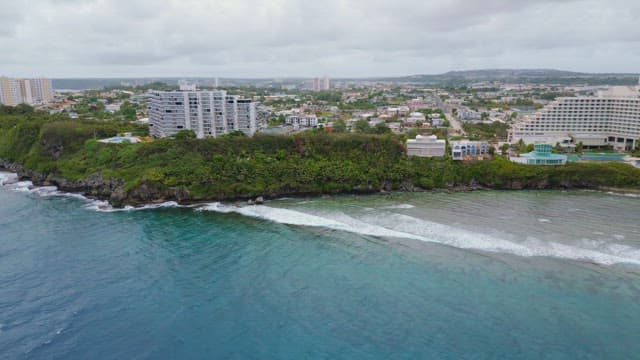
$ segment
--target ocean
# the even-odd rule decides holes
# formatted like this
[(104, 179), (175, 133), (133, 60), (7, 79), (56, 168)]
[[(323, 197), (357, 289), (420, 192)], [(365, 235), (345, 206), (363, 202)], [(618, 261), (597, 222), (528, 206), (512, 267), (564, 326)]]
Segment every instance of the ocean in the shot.
[(5, 359), (565, 359), (640, 359), (640, 197), (584, 191), (483, 191), (468, 193), (415, 193), (276, 200), (257, 206), (218, 202), (182, 208), (173, 202), (136, 209), (113, 209), (106, 203), (59, 192), (52, 187), (34, 188), (9, 173), (0, 173), (0, 358)]

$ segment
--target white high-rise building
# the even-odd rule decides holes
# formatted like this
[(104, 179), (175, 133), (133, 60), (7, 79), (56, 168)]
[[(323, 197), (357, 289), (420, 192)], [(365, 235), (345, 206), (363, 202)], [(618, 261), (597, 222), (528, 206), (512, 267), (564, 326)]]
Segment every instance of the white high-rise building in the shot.
[(599, 92), (597, 96), (560, 98), (552, 102), (536, 113), (525, 117), (514, 125), (509, 134), (509, 142), (514, 143), (521, 139), (527, 143), (567, 144), (571, 142), (576, 144), (581, 143), (586, 146), (603, 146), (610, 145), (619, 150), (629, 150), (634, 148), (640, 138), (640, 86), (636, 87), (612, 87), (607, 90)]
[(320, 78), (316, 78), (318, 77), (314, 78), (313, 77), (312, 84), (312, 90), (315, 92), (320, 91), (321, 87)]
[(0, 103), (4, 105), (13, 106), (20, 104), (22, 99), (20, 91), (20, 87), (18, 81), (14, 79), (6, 77), (0, 77)]
[(5, 105), (14, 106), (22, 103), (31, 104), (42, 104), (47, 103), (53, 100), (53, 90), (51, 80), (46, 78), (24, 79), (17, 79), (5, 77), (0, 77), (0, 103)]
[(330, 81), (329, 77), (325, 75), (323, 79), (322, 88), (322, 89), (326, 91), (330, 90)]
[(151, 135), (158, 137), (165, 137), (172, 136), (183, 129), (193, 130), (198, 138), (214, 137), (236, 131), (241, 131), (250, 136), (256, 132), (256, 106), (253, 101), (235, 96), (227, 95), (226, 91), (218, 90), (214, 91), (158, 91), (150, 93), (149, 102), (149, 122)]
[(328, 76), (324, 76), (323, 78), (316, 77), (312, 79), (311, 83), (311, 87), (312, 91), (316, 92), (321, 91), (325, 91), (330, 90), (330, 80)]

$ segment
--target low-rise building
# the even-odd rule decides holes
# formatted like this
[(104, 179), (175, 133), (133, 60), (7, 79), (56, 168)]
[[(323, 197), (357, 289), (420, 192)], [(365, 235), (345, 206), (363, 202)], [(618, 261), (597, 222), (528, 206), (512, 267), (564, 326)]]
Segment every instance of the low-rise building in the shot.
[(410, 124), (414, 124), (419, 123), (417, 122), (424, 123), (426, 120), (426, 118), (424, 114), (419, 112), (412, 112), (406, 120), (406, 122)]
[(442, 157), (445, 155), (446, 141), (437, 139), (436, 135), (427, 136), (417, 135), (415, 139), (411, 139), (407, 140), (407, 153), (409, 156), (428, 157)]
[(299, 115), (291, 115), (286, 118), (285, 123), (288, 125), (303, 127), (314, 127), (318, 126), (318, 120), (316, 115), (309, 115), (301, 114)]
[(552, 151), (553, 146), (549, 144), (534, 144), (534, 151), (530, 153), (523, 154), (517, 157), (512, 157), (509, 159), (513, 162), (528, 165), (562, 165), (566, 164), (568, 159), (567, 155), (557, 154), (553, 154)]
[(105, 110), (113, 114), (114, 113), (120, 111), (121, 105), (120, 103), (112, 103), (114, 104), (109, 104), (105, 105)]
[(458, 118), (464, 121), (472, 121), (481, 120), (482, 117), (480, 112), (471, 110), (459, 109), (458, 108), (457, 113)]
[(461, 141), (453, 141), (450, 143), (451, 149), (451, 155), (453, 160), (464, 160), (473, 157), (488, 155), (490, 146), (488, 142), (482, 141), (475, 141), (463, 140)]

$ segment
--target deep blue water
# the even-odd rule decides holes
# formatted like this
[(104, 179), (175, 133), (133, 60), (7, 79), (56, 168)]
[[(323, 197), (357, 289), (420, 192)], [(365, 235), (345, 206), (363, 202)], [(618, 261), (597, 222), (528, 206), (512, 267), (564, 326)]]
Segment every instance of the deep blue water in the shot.
[[(640, 267), (632, 264), (605, 265), (554, 257), (525, 257), (405, 239), (371, 236), (328, 228), (289, 225), (241, 215), (180, 208), (122, 212), (99, 212), (87, 209), (83, 200), (65, 197), (44, 197), (0, 187), (0, 359), (198, 359), (213, 358), (284, 359), (329, 358), (360, 359), (421, 358), (478, 359), (512, 358), (525, 359), (640, 359)], [(639, 241), (630, 223), (619, 224), (624, 232), (615, 235), (629, 247)], [(578, 194), (570, 201), (594, 203), (612, 201), (607, 195)], [(620, 197), (609, 211), (630, 211), (639, 200)], [(521, 202), (517, 193), (493, 193), (502, 204)], [(459, 194), (461, 201), (481, 203), (483, 195)], [(397, 199), (373, 199), (368, 204), (397, 203)], [(349, 207), (350, 199), (345, 197), (331, 207)], [(546, 204), (565, 195), (558, 193), (545, 198)], [(414, 203), (434, 201), (428, 194)], [(547, 215), (537, 212), (535, 220)]]

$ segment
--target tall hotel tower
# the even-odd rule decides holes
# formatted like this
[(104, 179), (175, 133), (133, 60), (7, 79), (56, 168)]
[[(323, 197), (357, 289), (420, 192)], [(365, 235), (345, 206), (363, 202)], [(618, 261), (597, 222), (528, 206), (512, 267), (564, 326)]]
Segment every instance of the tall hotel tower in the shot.
[(640, 86), (634, 87), (615, 86), (600, 92), (596, 96), (584, 97), (568, 97), (555, 100), (533, 115), (527, 116), (513, 126), (509, 134), (509, 142), (514, 143), (521, 139), (527, 143), (567, 144), (573, 142), (574, 144), (581, 143), (586, 146), (592, 147), (605, 146), (609, 145), (618, 150), (630, 150), (635, 148), (640, 138)]

